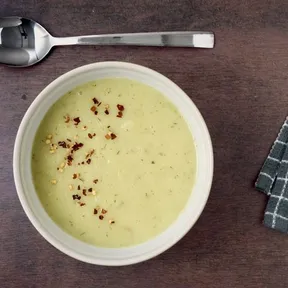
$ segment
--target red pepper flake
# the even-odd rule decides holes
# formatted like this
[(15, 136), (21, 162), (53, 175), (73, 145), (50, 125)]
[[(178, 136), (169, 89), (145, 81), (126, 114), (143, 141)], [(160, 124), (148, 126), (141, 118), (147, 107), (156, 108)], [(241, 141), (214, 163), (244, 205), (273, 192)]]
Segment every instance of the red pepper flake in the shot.
[(103, 103), (101, 102), (99, 102), (98, 105), (98, 107)]
[(96, 116), (98, 113), (97, 109), (94, 113)]
[(79, 117), (77, 117), (73, 119), (75, 123), (73, 124), (77, 126), (81, 121)]
[(104, 216), (103, 215), (99, 215), (99, 219), (102, 220), (104, 219)]
[(92, 181), (94, 182), (92, 183), (97, 184), (98, 183), (98, 179), (96, 179)]
[(109, 112), (106, 108), (104, 112), (106, 115), (109, 115)]
[(88, 136), (91, 140), (93, 137), (91, 133), (88, 133)]
[(92, 190), (94, 189), (90, 188), (89, 187), (88, 192), (92, 192)]
[(67, 138), (67, 141), (72, 142), (71, 139)]
[(110, 225), (111, 224), (114, 224), (116, 222), (113, 220), (109, 220)]
[(96, 208), (94, 208), (94, 210), (93, 214), (96, 215), (98, 212)]
[(71, 155), (68, 155), (67, 158), (68, 162), (67, 162), (70, 167), (72, 165), (73, 157)]
[(106, 134), (105, 137), (107, 139), (111, 139), (111, 136), (108, 134)]
[(77, 188), (79, 191), (81, 189), (79, 184)]
[(118, 111), (118, 113), (116, 117), (121, 118), (122, 118), (123, 114), (121, 111)]
[(82, 189), (84, 190), (82, 192), (84, 196), (87, 196), (86, 189)]
[(59, 141), (58, 144), (60, 147), (67, 148), (67, 145), (65, 141)]
[[(96, 135), (96, 133), (93, 133), (93, 137), (97, 136)], [(94, 151), (93, 150), (93, 152), (94, 152)]]
[(113, 140), (118, 137), (113, 133), (111, 133), (111, 139)]
[(81, 207), (87, 205), (85, 203), (81, 202), (80, 201), (80, 205)]
[(73, 200), (80, 200), (81, 198), (82, 197), (77, 194), (73, 194), (75, 195), (72, 195)]
[(93, 106), (89, 109), (93, 112), (95, 112), (97, 108), (95, 107), (97, 106)]
[(75, 172), (73, 175), (73, 179), (76, 179), (77, 178), (77, 174)]
[(88, 165), (89, 164), (91, 163), (91, 159), (90, 158), (86, 161)]
[(94, 104), (99, 104), (99, 101), (94, 97), (92, 100)]
[(72, 153), (78, 150), (83, 147), (84, 144), (83, 143), (79, 143), (75, 142), (75, 143), (72, 147), (72, 152), (71, 150)]
[(124, 106), (119, 104), (117, 104), (117, 107), (119, 111), (124, 111)]
[(102, 208), (101, 211), (102, 214), (106, 214), (107, 212), (108, 211)]
[(83, 165), (86, 163), (83, 161), (80, 163)]

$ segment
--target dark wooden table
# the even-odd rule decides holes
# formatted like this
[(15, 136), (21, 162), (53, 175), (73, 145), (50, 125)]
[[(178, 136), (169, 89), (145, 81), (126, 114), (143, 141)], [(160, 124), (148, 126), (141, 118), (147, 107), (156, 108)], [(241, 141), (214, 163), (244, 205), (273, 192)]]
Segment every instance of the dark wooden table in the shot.
[[(265, 228), (261, 223), (267, 199), (253, 188), (253, 183), (266, 155), (287, 113), (288, 99), (288, 0), (269, 1), (265, 0), (212, 0), (208, 1), (170, 0), (121, 1), (89, 0), (78, 1), (52, 0), (1, 0), (0, 16), (15, 15), (30, 17), (41, 22), (54, 36), (70, 36), (80, 34), (196, 29), (213, 30), (216, 34), (216, 47), (212, 50), (202, 50), (116, 47), (64, 47), (55, 49), (46, 60), (33, 67), (25, 69), (15, 69), (0, 67), (0, 278), (0, 287), (109, 287), (164, 287), (211, 287), (288, 287), (288, 236)], [(61, 253), (45, 241), (32, 226), (22, 209), (14, 187), (12, 169), (12, 158), (14, 139), (21, 120), (26, 110), (39, 92), (50, 82), (60, 75), (74, 68), (88, 63), (108, 60), (120, 60), (144, 65), (163, 73), (177, 83), (189, 94), (204, 116), (211, 134), (215, 153), (215, 176), (208, 204), (196, 225), (178, 244), (163, 254), (145, 263), (120, 268), (94, 266), (77, 261)]]

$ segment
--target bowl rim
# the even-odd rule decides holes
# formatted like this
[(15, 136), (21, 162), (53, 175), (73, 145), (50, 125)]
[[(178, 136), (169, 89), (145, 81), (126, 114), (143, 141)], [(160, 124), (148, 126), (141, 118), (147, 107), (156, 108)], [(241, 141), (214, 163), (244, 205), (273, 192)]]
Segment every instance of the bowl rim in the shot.
[[(73, 258), (88, 263), (109, 266), (118, 266), (134, 264), (150, 259), (164, 252), (175, 244), (193, 227), (200, 216), (201, 215), (209, 197), (213, 179), (214, 163), (212, 141), (206, 124), (200, 112), (192, 100), (180, 87), (167, 77), (156, 71), (141, 65), (131, 63), (115, 61), (103, 61), (89, 64), (75, 68), (59, 76), (44, 88), (35, 98), (27, 110), (22, 120), (18, 129), (15, 141), (13, 155), (13, 170), (14, 180), (18, 197), (25, 213), (32, 224), (41, 235), (52, 245), (60, 251)], [(43, 97), (61, 83), (78, 74), (90, 70), (88, 69), (110, 68), (108, 67), (128, 68), (136, 70), (156, 77), (177, 89), (187, 99), (194, 105), (196, 114), (201, 125), (201, 129), (205, 137), (208, 150), (207, 158), (209, 163), (209, 171), (207, 171), (207, 178), (205, 195), (202, 200), (201, 206), (197, 214), (194, 219), (179, 235), (175, 236), (173, 240), (167, 244), (150, 251), (143, 255), (123, 260), (92, 260), (84, 255), (69, 249), (50, 234), (48, 232), (46, 228), (42, 226), (40, 222), (29, 206), (28, 200), (26, 198), (22, 184), (20, 168), (20, 159), (22, 140), (25, 133), (25, 130), (31, 117), (37, 110), (37, 108)]]

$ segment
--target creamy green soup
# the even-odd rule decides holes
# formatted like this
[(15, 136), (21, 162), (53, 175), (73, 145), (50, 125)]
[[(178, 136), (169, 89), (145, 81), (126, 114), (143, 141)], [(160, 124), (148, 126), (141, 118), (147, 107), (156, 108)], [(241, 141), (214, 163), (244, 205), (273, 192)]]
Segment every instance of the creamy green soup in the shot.
[(141, 243), (161, 233), (177, 218), (184, 207), (191, 193), (196, 171), (195, 147), (188, 126), (174, 105), (158, 91), (141, 83), (126, 79), (114, 78), (97, 80), (76, 88), (59, 99), (50, 109), (41, 123), (35, 137), (32, 154), (32, 171), (35, 187), (41, 202), (49, 216), (64, 230), (73, 236), (85, 242), (104, 247), (118, 247), (129, 246)]

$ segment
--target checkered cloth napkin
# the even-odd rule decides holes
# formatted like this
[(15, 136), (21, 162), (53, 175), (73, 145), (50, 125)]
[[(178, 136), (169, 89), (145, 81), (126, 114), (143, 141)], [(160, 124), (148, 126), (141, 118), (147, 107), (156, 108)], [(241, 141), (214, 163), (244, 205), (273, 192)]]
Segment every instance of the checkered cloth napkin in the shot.
[(269, 196), (269, 200), (266, 209), (264, 219), (264, 224), (269, 227), (283, 232), (288, 233), (288, 117), (282, 127), (259, 174), (258, 178), (255, 185), (257, 189), (263, 192)]

